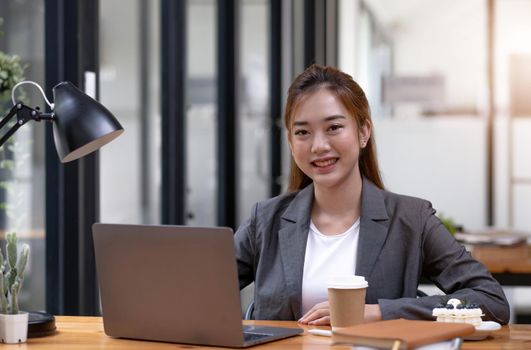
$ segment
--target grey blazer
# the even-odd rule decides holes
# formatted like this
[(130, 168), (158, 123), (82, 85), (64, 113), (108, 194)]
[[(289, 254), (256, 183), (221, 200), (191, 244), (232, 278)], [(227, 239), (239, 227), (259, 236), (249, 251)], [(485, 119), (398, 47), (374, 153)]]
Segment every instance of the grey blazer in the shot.
[[(365, 276), (369, 284), (366, 296), (367, 304), (379, 303), (383, 319), (405, 318), (410, 319), (432, 319), (431, 309), (442, 300), (440, 296), (415, 297), (421, 277), (426, 277), (447, 294), (480, 305), (485, 315), (483, 320), (492, 320), (505, 324), (509, 319), (509, 306), (501, 287), (482, 264), (473, 259), (463, 246), (456, 241), (435, 215), (435, 211), (429, 202), (421, 199), (399, 195), (380, 189), (367, 179), (363, 179), (361, 219), (357, 257), (356, 274)], [(250, 219), (241, 225), (235, 235), (240, 289), (255, 281), (254, 314), (255, 319), (295, 320), (302, 316), (302, 281), (304, 258), (309, 228), (311, 207), (313, 200), (313, 184), (299, 191), (277, 197), (255, 204)]]

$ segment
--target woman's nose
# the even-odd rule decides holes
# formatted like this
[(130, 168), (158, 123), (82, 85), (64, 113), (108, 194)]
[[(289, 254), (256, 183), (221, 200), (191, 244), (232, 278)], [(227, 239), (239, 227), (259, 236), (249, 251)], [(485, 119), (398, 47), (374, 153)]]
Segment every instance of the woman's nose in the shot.
[(319, 154), (327, 151), (330, 150), (330, 146), (327, 138), (326, 135), (320, 134), (322, 133), (316, 133), (318, 134), (314, 134), (314, 139), (313, 137), (312, 143), (311, 152), (315, 154)]

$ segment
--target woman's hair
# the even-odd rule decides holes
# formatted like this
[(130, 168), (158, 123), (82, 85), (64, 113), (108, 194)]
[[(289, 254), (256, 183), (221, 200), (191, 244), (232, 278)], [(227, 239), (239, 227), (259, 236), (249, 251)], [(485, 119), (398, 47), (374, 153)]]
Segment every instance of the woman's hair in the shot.
[[(291, 135), (293, 116), (304, 97), (322, 88), (326, 89), (336, 95), (350, 114), (354, 117), (359, 129), (367, 123), (372, 125), (369, 105), (365, 94), (359, 85), (353, 80), (351, 76), (335, 68), (314, 64), (309, 67), (294, 80), (289, 89), (284, 117), (285, 125), (289, 135)], [(374, 132), (371, 132), (371, 136), (366, 147), (361, 150), (359, 160), (359, 166), (362, 176), (367, 178), (380, 188), (384, 188), (380, 174), (377, 161), (374, 139)], [(313, 181), (304, 173), (300, 169), (296, 164), (292, 156), (291, 163), (288, 188), (288, 192), (296, 191), (305, 187)]]

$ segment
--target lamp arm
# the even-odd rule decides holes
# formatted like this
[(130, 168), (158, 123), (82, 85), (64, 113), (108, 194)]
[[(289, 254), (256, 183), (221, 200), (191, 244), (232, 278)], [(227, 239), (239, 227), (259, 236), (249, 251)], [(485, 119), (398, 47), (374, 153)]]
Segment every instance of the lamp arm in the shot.
[[(15, 104), (8, 113), (0, 122), (0, 131), (17, 113), (17, 107)], [(0, 140), (0, 148), (14, 132), (16, 132), (21, 125), (17, 123), (11, 127), (2, 137)]]
[(11, 109), (3, 118), (0, 122), (0, 131), (16, 114), (17, 118), (17, 122), (0, 138), (0, 147), (23, 125), (27, 122), (31, 120), (39, 121), (43, 120), (52, 121), (56, 119), (53, 113), (41, 113), (38, 108), (33, 109), (21, 103), (16, 103)]
[(11, 109), (8, 113), (8, 114), (4, 116), (2, 120), (0, 122), (0, 129), (4, 127), (5, 123), (6, 125), (12, 117), (17, 114), (17, 107), (16, 105), (11, 108)]

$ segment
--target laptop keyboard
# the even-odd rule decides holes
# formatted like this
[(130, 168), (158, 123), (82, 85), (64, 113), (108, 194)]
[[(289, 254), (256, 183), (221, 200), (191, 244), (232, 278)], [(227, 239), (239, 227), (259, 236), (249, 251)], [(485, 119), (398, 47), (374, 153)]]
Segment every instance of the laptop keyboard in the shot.
[(245, 342), (253, 341), (265, 338), (270, 337), (273, 335), (271, 334), (261, 333), (247, 332), (243, 332)]

